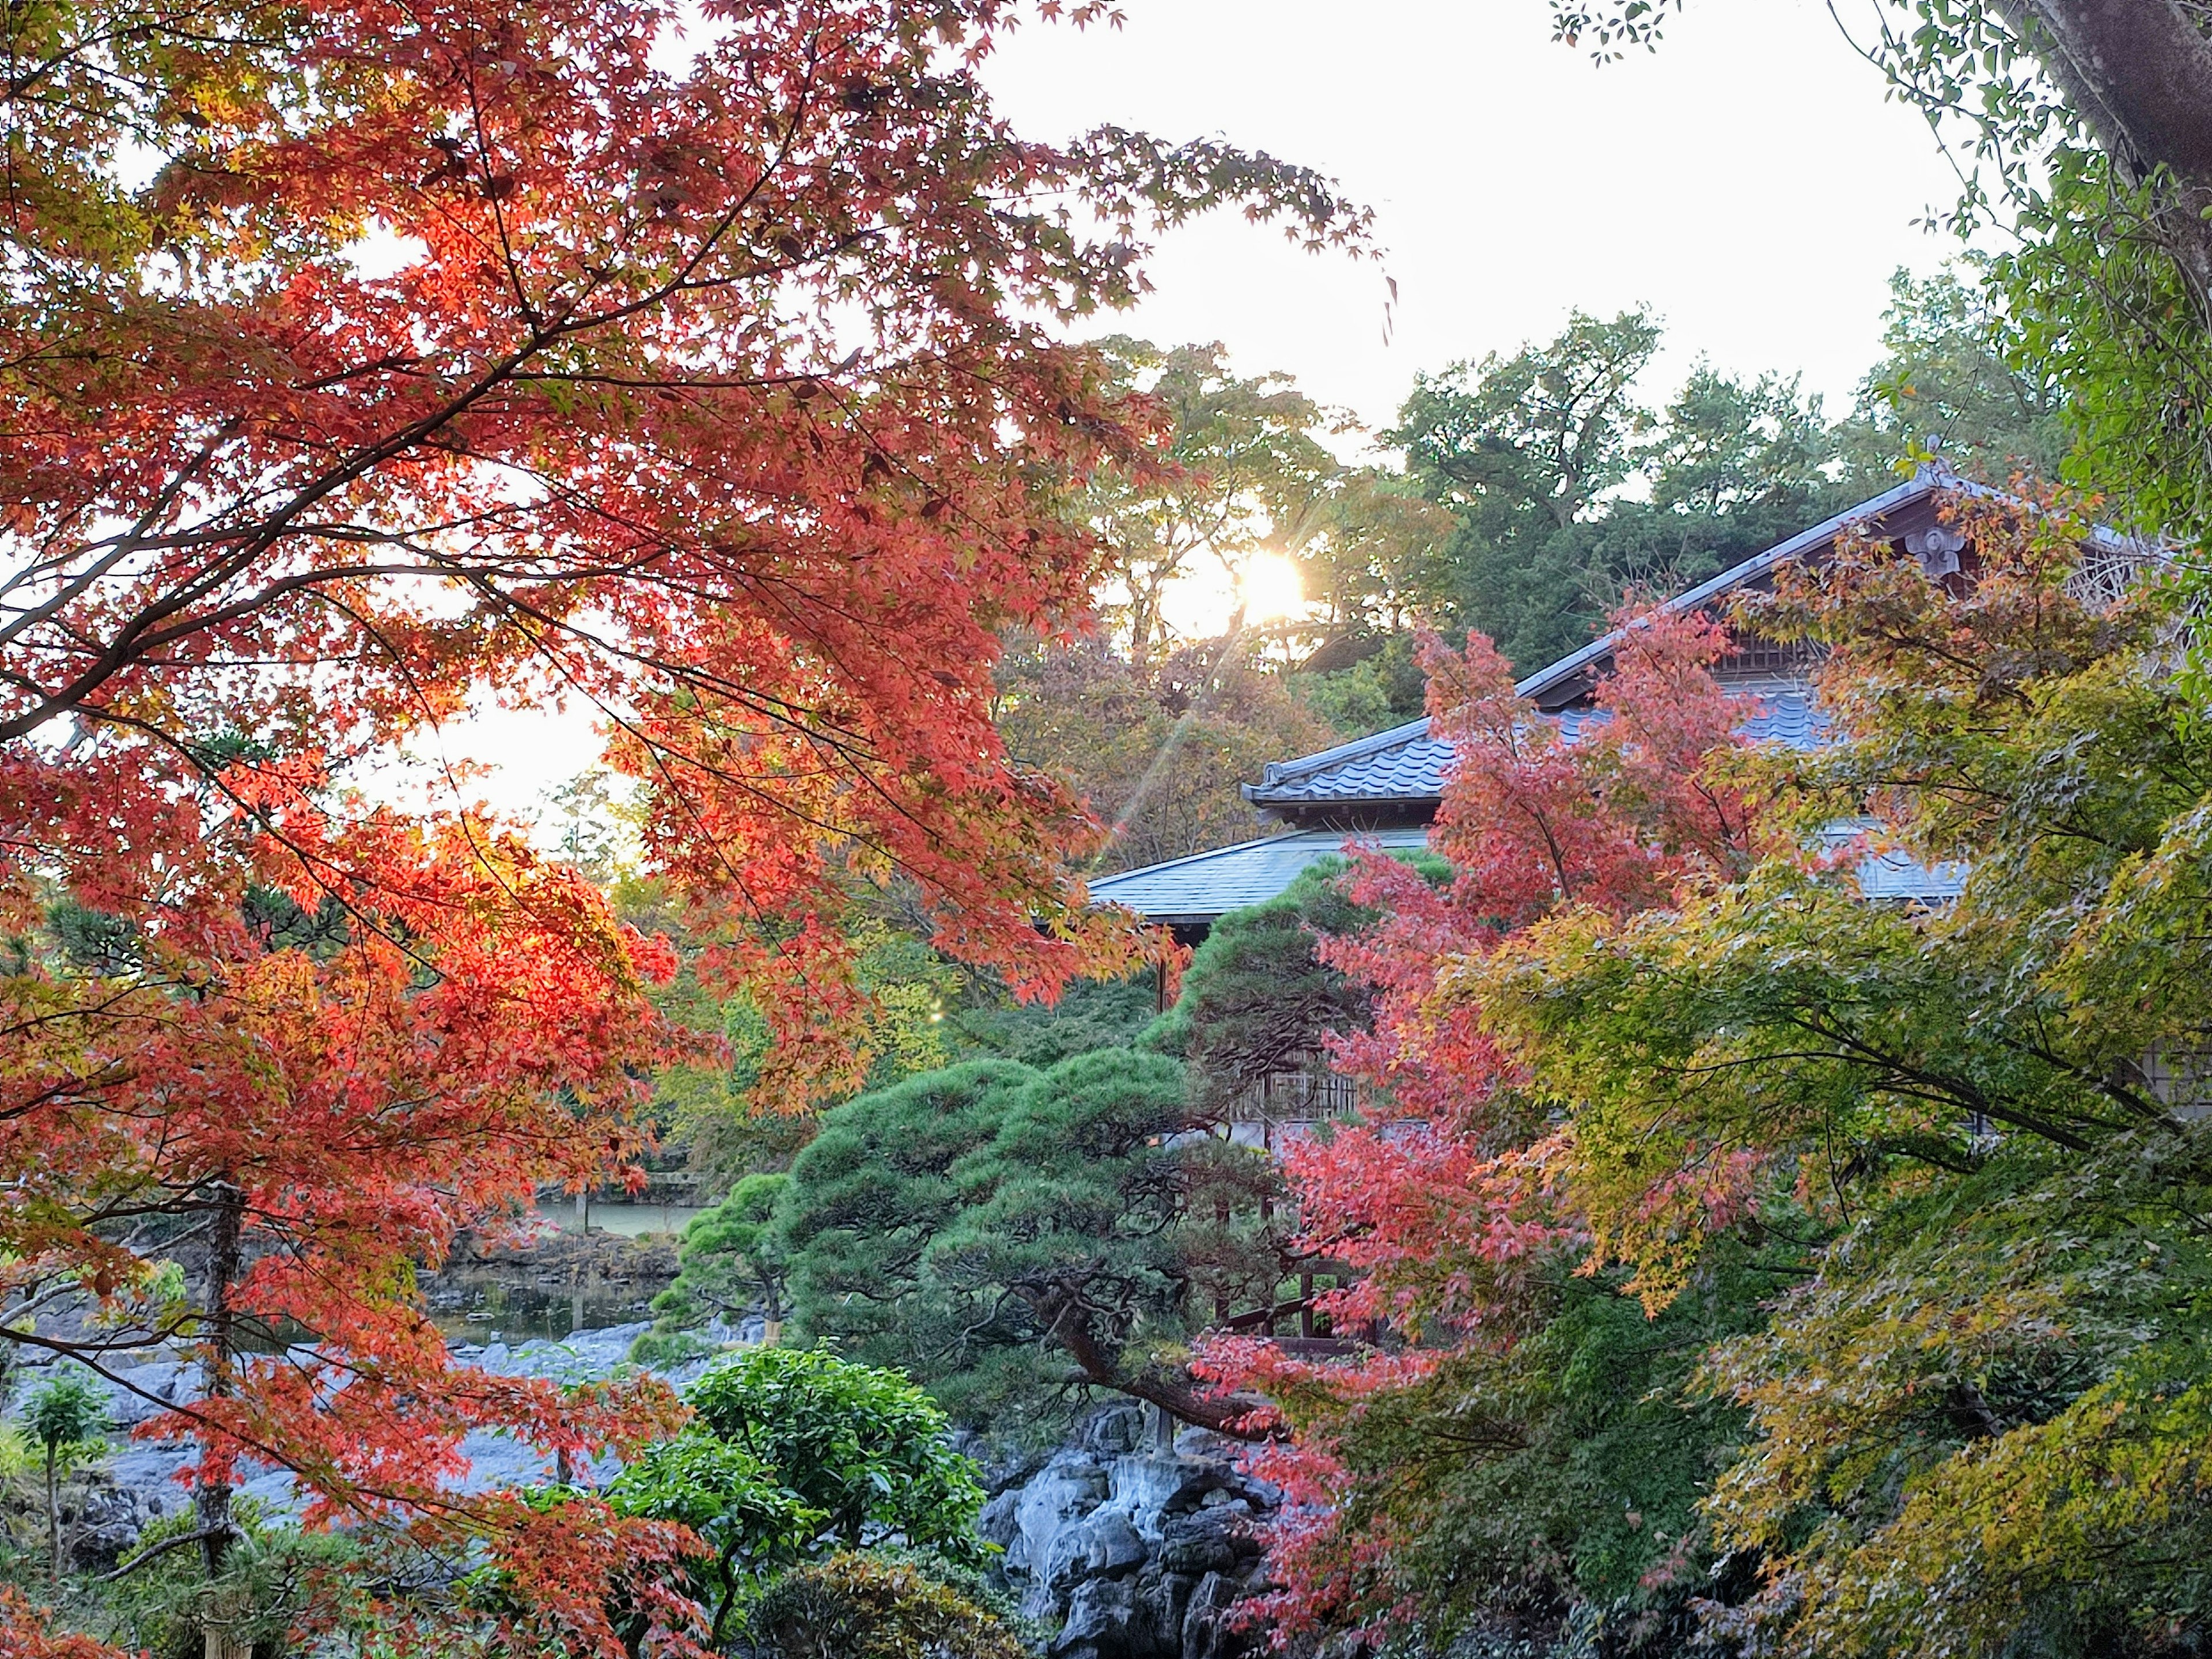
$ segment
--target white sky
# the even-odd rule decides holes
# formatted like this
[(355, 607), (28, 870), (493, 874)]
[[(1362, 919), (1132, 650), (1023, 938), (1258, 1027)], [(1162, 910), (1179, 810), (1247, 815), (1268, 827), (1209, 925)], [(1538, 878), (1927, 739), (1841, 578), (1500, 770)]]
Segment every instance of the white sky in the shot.
[[(1876, 353), (1887, 276), (1899, 264), (1930, 270), (1952, 246), (1912, 222), (1953, 201), (1958, 185), (1919, 114), (1887, 100), (1881, 73), (1856, 55), (1818, 0), (1690, 0), (1659, 50), (1598, 68), (1583, 52), (1552, 41), (1547, 0), (1123, 0), (1123, 28), (1027, 28), (987, 66), (987, 76), (1018, 131), (1056, 138), (1109, 120), (1178, 138), (1213, 133), (1330, 173), (1377, 211), (1382, 266), (1295, 252), (1274, 232), (1226, 216), (1173, 234), (1152, 267), (1156, 294), (1107, 325), (1169, 342), (1221, 339), (1241, 371), (1287, 370), (1313, 395), (1386, 425), (1417, 370), (1550, 336), (1575, 306), (1603, 316), (1649, 301), (1666, 321), (1670, 349), (1655, 375), (1662, 396), (1701, 351), (1724, 370), (1801, 369), (1838, 414)], [(1394, 341), (1383, 343), (1386, 270), (1400, 288)], [(1844, 16), (1866, 14), (1866, 0), (1840, 0)]]
[[(1914, 223), (1952, 202), (1957, 182), (1918, 114), (1887, 99), (1881, 74), (1855, 54), (1818, 0), (1690, 0), (1658, 52), (1603, 66), (1551, 39), (1547, 0), (1124, 0), (1121, 29), (1026, 28), (987, 65), (987, 77), (1018, 132), (1049, 140), (1110, 121), (1175, 139), (1215, 133), (1330, 173), (1377, 210), (1381, 264), (1296, 252), (1273, 230), (1224, 215), (1170, 235), (1149, 268), (1156, 291), (1137, 309), (1096, 325), (1169, 343), (1221, 340), (1241, 373), (1286, 370), (1316, 398), (1387, 425), (1417, 371), (1553, 335), (1576, 306), (1601, 316), (1647, 301), (1665, 321), (1668, 344), (1645, 394), (1662, 400), (1701, 354), (1730, 372), (1799, 371), (1838, 415), (1876, 353), (1889, 273), (1899, 264), (1929, 270), (1953, 251), (1950, 239)], [(500, 714), (448, 733), (449, 744), (499, 763), (483, 796), (512, 813), (588, 763), (591, 744), (577, 716)], [(1393, 337), (1385, 343), (1386, 271), (1399, 285)], [(1864, 16), (1869, 0), (1838, 0), (1845, 16)]]

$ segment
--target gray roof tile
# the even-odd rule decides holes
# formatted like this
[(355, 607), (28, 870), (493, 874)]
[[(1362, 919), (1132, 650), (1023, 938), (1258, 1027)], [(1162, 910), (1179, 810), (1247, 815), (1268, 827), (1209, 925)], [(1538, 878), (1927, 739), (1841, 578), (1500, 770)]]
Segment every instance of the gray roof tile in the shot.
[[(1262, 784), (1246, 787), (1246, 797), (1260, 805), (1377, 804), (1438, 800), (1453, 757), (1449, 743), (1431, 735), (1425, 719), (1294, 762), (1270, 765)], [(1753, 682), (1727, 689), (1750, 705), (1739, 729), (1751, 742), (1778, 742), (1802, 750), (1819, 747), (1828, 728), (1805, 686), (1795, 682)], [(1570, 708), (1554, 715), (1570, 743), (1607, 717), (1601, 711)]]
[(1347, 844), (1377, 845), (1392, 853), (1425, 848), (1426, 830), (1401, 828), (1350, 836), (1340, 830), (1300, 830), (1273, 836), (1097, 879), (1089, 884), (1093, 902), (1121, 905), (1158, 924), (1209, 924), (1225, 913), (1278, 896), (1310, 866), (1322, 857), (1340, 854)]

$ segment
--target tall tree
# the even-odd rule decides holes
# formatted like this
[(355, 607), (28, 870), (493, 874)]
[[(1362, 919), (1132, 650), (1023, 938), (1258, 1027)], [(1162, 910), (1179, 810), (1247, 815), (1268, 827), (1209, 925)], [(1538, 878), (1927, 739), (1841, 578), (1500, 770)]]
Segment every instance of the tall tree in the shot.
[[(1293, 1500), (1272, 1534), (1273, 1613), (1286, 1632), (1421, 1630), (1442, 1649), (1474, 1618), (1532, 1614), (1540, 1625), (1587, 1588), (1633, 1585), (1682, 1540), (1705, 1449), (1673, 1411), (1646, 1412), (1608, 1389), (1623, 1376), (1659, 1381), (1624, 1328), (1617, 1279), (1577, 1287), (1574, 1271), (1589, 1250), (1588, 1224), (1563, 1181), (1575, 1155), (1571, 1135), (1458, 987), (1510, 940), (1558, 914), (1632, 915), (1668, 904), (1679, 891), (1745, 869), (1754, 848), (1751, 802), (1727, 781), (1735, 714), (1707, 672), (1728, 638), (1710, 619), (1657, 614), (1629, 629), (1616, 673), (1597, 692), (1611, 718), (1572, 745), (1514, 693), (1510, 665), (1479, 635), (1460, 653), (1431, 642), (1431, 714), (1459, 753), (1431, 844), (1451, 865), (1443, 883), (1380, 856), (1358, 860), (1348, 890), (1381, 919), (1323, 939), (1322, 955), (1373, 997), (1372, 1029), (1343, 1029), (1333, 1045), (1338, 1066), (1369, 1085), (1363, 1121), (1288, 1154), (1302, 1249), (1357, 1271), (1358, 1283), (1324, 1299), (1341, 1328), (1387, 1322), (1404, 1348), (1363, 1348), (1342, 1363), (1291, 1358), (1266, 1342), (1218, 1339), (1208, 1349), (1212, 1374), (1272, 1397), (1288, 1438), (1261, 1458)], [(1651, 1227), (1731, 1198), (1733, 1170), (1652, 1195)], [(1543, 1377), (1545, 1356), (1614, 1369), (1605, 1376)], [(1650, 1532), (1611, 1519), (1654, 1498)], [(1702, 1311), (1666, 1334), (1671, 1343), (1711, 1328)]]
[(1240, 634), (1184, 647), (1147, 669), (1126, 659), (1098, 641), (1048, 646), (1011, 658), (1002, 667), (1001, 728), (1012, 752), (1022, 761), (1068, 780), (1109, 827), (1109, 840), (1095, 856), (1097, 870), (1139, 867), (1250, 838), (1256, 826), (1239, 787), (1269, 761), (1328, 746), (1332, 731), (1293, 696), (1283, 675), (1261, 657), (1259, 635)]
[(1419, 374), (1390, 439), (1407, 451), (1408, 471), (1436, 499), (1464, 510), (1510, 511), (1523, 507), (1539, 507), (1561, 529), (1578, 520), (1602, 495), (1627, 478), (1635, 465), (1635, 439), (1650, 426), (1651, 414), (1636, 403), (1633, 387), (1658, 348), (1660, 326), (1639, 309), (1604, 322), (1576, 311), (1559, 337), (1543, 347), (1525, 346), (1515, 356), (1454, 364), (1435, 377)]
[(1219, 343), (1161, 349), (1142, 341), (1117, 337), (1101, 343), (1121, 385), (1148, 402), (1169, 434), (1164, 464), (1149, 456), (1141, 466), (1105, 468), (1095, 476), (1078, 509), (1097, 528), (1109, 559), (1104, 574), (1116, 596), (1109, 605), (1121, 618), (1130, 661), (1147, 667), (1176, 642), (1163, 609), (1167, 591), (1206, 560), (1233, 582), (1251, 555), (1301, 517), (1340, 469), (1318, 437), (1338, 423), (1279, 373), (1241, 379), (1231, 372)]
[[(2212, 524), (2212, 458), (2203, 411), (2212, 400), (2212, 26), (2192, 0), (1888, 0), (1874, 9), (1874, 37), (1860, 45), (1964, 159), (1967, 178), (1954, 222), (1967, 234), (1998, 219), (2010, 234), (1990, 275), (2017, 328), (2012, 356), (2039, 380), (2057, 380), (2066, 389), (2074, 481), (2112, 494), (2112, 507), (2148, 531), (2200, 538)], [(1656, 40), (1668, 7), (1563, 0), (1551, 8), (1560, 39), (1588, 41), (1600, 59)]]
[(1304, 598), (1319, 614), (1312, 623), (1332, 640), (1374, 633), (1395, 634), (1430, 620), (1448, 591), (1447, 553), (1457, 523), (1449, 512), (1419, 492), (1410, 480), (1370, 467), (1346, 471), (1295, 526), (1292, 538)]
[[(1841, 506), (1834, 447), (1817, 401), (1804, 399), (1796, 383), (1769, 374), (1750, 383), (1700, 365), (1662, 413), (1639, 404), (1634, 384), (1657, 349), (1659, 327), (1645, 313), (1632, 312), (1604, 324), (1577, 313), (1553, 342), (1418, 380), (1392, 438), (1406, 446), (1407, 474), (1417, 488), (1457, 514), (1461, 529), (1431, 570), (1430, 615), (1486, 634), (1523, 674), (1581, 647), (1608, 613), (1638, 595), (1681, 587), (1755, 552)], [(1638, 477), (1650, 483), (1648, 501), (1620, 488)]]
[(1932, 451), (1966, 474), (2002, 485), (2017, 471), (2046, 482), (2057, 481), (2069, 444), (2059, 384), (2045, 369), (2007, 357), (2018, 352), (2019, 334), (1986, 289), (1969, 285), (1952, 269), (1920, 280), (1901, 269), (1892, 276), (1883, 338), (1885, 354), (1862, 382), (1853, 415), (1839, 431), (1842, 447), (1855, 476), (1873, 485), (1893, 475), (1897, 464), (1917, 452)]
[[(199, 1443), (200, 1539), (213, 1570), (233, 1534), (227, 1495), (241, 1458), (286, 1465), (305, 1481), (309, 1516), (491, 1538), (540, 1616), (589, 1644), (605, 1634), (595, 1585), (609, 1559), (676, 1547), (668, 1530), (447, 1493), (464, 1431), (496, 1425), (568, 1452), (648, 1432), (664, 1405), (457, 1374), (410, 1295), (410, 1267), (547, 1182), (598, 1182), (638, 1145), (636, 1080), (672, 1048), (642, 986), (675, 966), (667, 946), (625, 934), (595, 890), (474, 814), (372, 805), (347, 780), (483, 699), (595, 708), (641, 793), (643, 855), (693, 897), (700, 969), (753, 995), (774, 1038), (771, 1093), (849, 1073), (859, 994), (836, 918), (854, 877), (909, 883), (942, 947), (1045, 993), (1109, 944), (1063, 872), (1083, 820), (1066, 792), (1008, 763), (989, 720), (999, 630), (1065, 629), (1087, 590), (1092, 545), (1058, 510), (1060, 492), (1105, 459), (1134, 465), (1146, 435), (1092, 353), (1051, 344), (1037, 320), (1132, 298), (1143, 231), (1233, 197), (1317, 245), (1359, 232), (1327, 183), (1212, 143), (1176, 147), (1114, 128), (1055, 146), (1017, 141), (974, 73), (1017, 9), (1000, 0), (744, 5), (697, 20), (676, 3), (62, 3), (9, 15), (0, 365), (6, 575), (0, 578), (0, 915), (11, 939), (0, 988), (0, 1340), (70, 1351), (112, 1378), (133, 1352), (180, 1340), (202, 1356), (205, 1396), (163, 1420)], [(80, 1336), (27, 1314), (72, 1291), (100, 1304)], [(198, 1294), (172, 1295), (155, 1253), (193, 1253)], [(1127, 233), (1091, 240), (1066, 229), (1072, 204)]]
[(1797, 510), (1827, 488), (1832, 453), (1819, 396), (1803, 397), (1799, 377), (1765, 374), (1748, 385), (1700, 361), (1668, 406), (1646, 457), (1654, 506), (1716, 517), (1736, 508), (1784, 503)]

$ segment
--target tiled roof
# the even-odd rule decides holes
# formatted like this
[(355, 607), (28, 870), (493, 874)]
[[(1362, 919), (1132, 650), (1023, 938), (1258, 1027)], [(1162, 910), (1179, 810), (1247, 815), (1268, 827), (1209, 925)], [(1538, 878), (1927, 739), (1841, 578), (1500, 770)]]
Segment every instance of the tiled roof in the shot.
[[(1246, 787), (1246, 798), (1262, 807), (1285, 805), (1372, 805), (1439, 800), (1452, 754), (1449, 743), (1431, 734), (1425, 718), (1299, 760), (1269, 765), (1261, 785)], [(1748, 682), (1726, 688), (1751, 704), (1739, 729), (1751, 742), (1778, 742), (1802, 750), (1819, 747), (1827, 726), (1804, 686), (1793, 681)], [(1601, 711), (1571, 707), (1554, 715), (1569, 743), (1607, 717)]]
[(1348, 842), (1396, 852), (1425, 848), (1425, 830), (1401, 828), (1350, 836), (1340, 830), (1299, 830), (1270, 836), (1097, 879), (1089, 885), (1093, 901), (1121, 905), (1158, 924), (1210, 924), (1229, 911), (1276, 897), (1316, 860), (1342, 852)]

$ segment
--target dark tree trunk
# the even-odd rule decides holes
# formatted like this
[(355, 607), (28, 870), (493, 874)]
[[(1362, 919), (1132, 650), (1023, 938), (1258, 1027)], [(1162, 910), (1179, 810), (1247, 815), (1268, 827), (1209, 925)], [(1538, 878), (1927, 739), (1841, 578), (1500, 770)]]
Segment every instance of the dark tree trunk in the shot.
[(1101, 1344), (1086, 1312), (1074, 1297), (1051, 1290), (1017, 1289), (1049, 1335), (1066, 1350), (1090, 1382), (1156, 1407), (1178, 1419), (1242, 1440), (1261, 1440), (1269, 1435), (1244, 1426), (1244, 1419), (1269, 1403), (1256, 1395), (1221, 1396), (1202, 1394), (1185, 1382), (1162, 1375), (1132, 1375), (1123, 1371)]
[[(240, 1273), (243, 1194), (234, 1183), (223, 1179), (214, 1183), (215, 1206), (204, 1308), (206, 1324), (204, 1394), (212, 1400), (232, 1393), (236, 1339), (234, 1314), (230, 1303), (231, 1291)], [(216, 1480), (203, 1480), (195, 1492), (195, 1518), (205, 1574), (211, 1579), (222, 1571), (231, 1542), (231, 1486), (227, 1476)]]
[(2193, 293), (2200, 315), (2212, 326), (2212, 223), (2204, 215), (2212, 205), (2212, 47), (2193, 8), (2178, 0), (1996, 0), (2000, 9), (2047, 70), (2127, 180), (2139, 185), (2163, 170), (2171, 181), (2160, 228)]
[(46, 1449), (46, 1491), (50, 1539), (50, 1571), (52, 1586), (58, 1592), (62, 1577), (61, 1534), (58, 1496), (57, 1460), (58, 1448), (50, 1443)]

